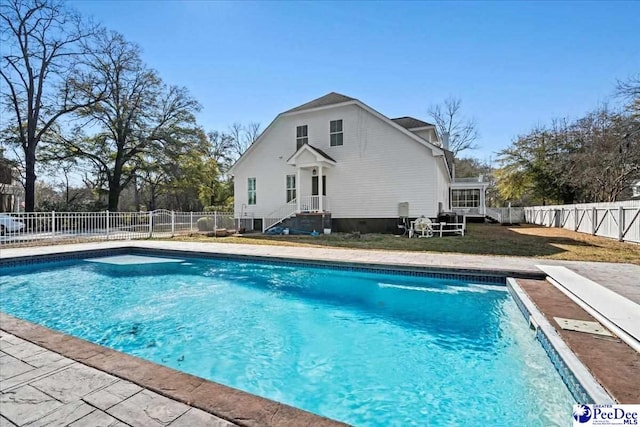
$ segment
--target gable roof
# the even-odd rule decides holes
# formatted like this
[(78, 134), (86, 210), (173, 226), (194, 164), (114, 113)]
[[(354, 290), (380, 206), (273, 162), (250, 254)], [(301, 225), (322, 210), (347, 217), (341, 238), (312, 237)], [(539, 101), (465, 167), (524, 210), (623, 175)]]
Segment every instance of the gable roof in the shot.
[(296, 107), (286, 111), (284, 113), (296, 112), (320, 107), (352, 101), (355, 101), (356, 99), (334, 92), (328, 94)]
[[(332, 92), (321, 97), (279, 114), (275, 118), (260, 135), (256, 141), (252, 144), (249, 147), (232, 166), (229, 171), (233, 176), (235, 167), (236, 168), (269, 132), (269, 130), (280, 117), (287, 115), (294, 115), (309, 110), (320, 109), (334, 105), (345, 104), (349, 103), (356, 105), (400, 131), (410, 138), (432, 149), (434, 154), (439, 153), (442, 157), (450, 177), (451, 175), (451, 163), (447, 161), (442, 147), (427, 140), (408, 130), (416, 127), (406, 128), (395, 121), (408, 119), (414, 122), (405, 121), (405, 123), (418, 123), (418, 128), (423, 127), (436, 126), (411, 117), (404, 117), (395, 119), (391, 119), (358, 100), (335, 92)], [(330, 157), (328, 161), (335, 162)], [(328, 156), (322, 152), (323, 157)], [(313, 150), (322, 151), (315, 148)]]
[(309, 144), (308, 145), (316, 151), (323, 157), (331, 161), (335, 162), (337, 161), (327, 154), (322, 150), (316, 147)]
[(320, 161), (318, 157), (322, 158), (330, 164), (334, 164), (338, 163), (331, 157), (323, 151), (314, 146), (307, 144), (303, 144), (287, 161), (289, 164), (304, 151), (309, 151), (313, 153), (318, 161)]
[(403, 117), (390, 119), (397, 124), (407, 129), (412, 129), (426, 127), (435, 126), (434, 124), (428, 123), (418, 119), (408, 116)]

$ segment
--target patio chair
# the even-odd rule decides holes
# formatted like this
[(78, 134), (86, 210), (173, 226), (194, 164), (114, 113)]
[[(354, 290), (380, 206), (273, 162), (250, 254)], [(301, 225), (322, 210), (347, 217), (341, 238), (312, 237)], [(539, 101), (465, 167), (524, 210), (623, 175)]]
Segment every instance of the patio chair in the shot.
[(413, 233), (420, 233), (417, 237), (433, 237), (433, 225), (432, 221), (428, 218), (422, 216), (415, 220), (413, 226)]

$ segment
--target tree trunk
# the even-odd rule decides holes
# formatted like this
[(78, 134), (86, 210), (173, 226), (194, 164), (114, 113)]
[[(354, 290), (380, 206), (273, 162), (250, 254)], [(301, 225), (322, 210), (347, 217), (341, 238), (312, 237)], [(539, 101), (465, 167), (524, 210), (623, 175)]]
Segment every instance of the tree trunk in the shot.
[(156, 208), (156, 188), (154, 184), (150, 184), (149, 189), (150, 187), (150, 195), (148, 211), (154, 211)]
[(109, 181), (108, 207), (109, 212), (118, 212), (118, 207), (120, 194), (122, 189), (120, 183), (121, 173), (115, 173)]
[(118, 185), (114, 188), (110, 186), (108, 200), (108, 210), (111, 212), (117, 212), (118, 210), (118, 206), (120, 193), (120, 189)]
[(30, 145), (27, 150), (25, 157), (25, 165), (26, 169), (25, 174), (25, 212), (34, 212), (35, 208), (35, 183), (37, 177), (35, 173), (36, 156), (35, 153), (35, 145)]
[(140, 194), (140, 190), (138, 186), (138, 181), (137, 176), (134, 175), (133, 179), (134, 193), (134, 197), (135, 209), (138, 213), (141, 209)]

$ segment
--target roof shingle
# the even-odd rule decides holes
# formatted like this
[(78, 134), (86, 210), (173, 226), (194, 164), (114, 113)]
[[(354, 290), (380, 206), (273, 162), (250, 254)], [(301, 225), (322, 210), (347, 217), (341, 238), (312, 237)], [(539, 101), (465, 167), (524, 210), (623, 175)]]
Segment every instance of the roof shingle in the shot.
[(318, 153), (327, 159), (331, 161), (336, 162), (335, 159), (334, 159), (322, 150), (316, 147), (309, 144), (308, 143), (309, 147), (310, 147), (317, 151)]
[(335, 92), (331, 92), (331, 93), (286, 111), (284, 113), (296, 112), (335, 104), (357, 100), (353, 98)]
[(434, 125), (412, 117), (407, 116), (405, 117), (390, 119), (397, 124), (407, 129), (422, 128), (420, 127), (435, 126)]

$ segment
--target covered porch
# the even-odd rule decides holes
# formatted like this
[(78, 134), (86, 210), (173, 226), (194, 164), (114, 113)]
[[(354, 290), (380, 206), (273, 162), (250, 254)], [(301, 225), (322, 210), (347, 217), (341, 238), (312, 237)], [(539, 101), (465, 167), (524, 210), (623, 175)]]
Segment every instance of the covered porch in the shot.
[(484, 217), (486, 214), (486, 191), (490, 183), (484, 181), (483, 176), (475, 178), (457, 178), (450, 184), (450, 208), (451, 212), (469, 217)]
[(268, 215), (262, 218), (262, 227), (263, 233), (271, 228), (282, 224), (289, 219), (296, 216), (306, 216), (310, 218), (315, 215), (321, 216), (320, 220), (324, 223), (324, 217), (330, 214), (330, 199), (327, 195), (327, 178), (330, 174), (331, 169), (336, 165), (336, 161), (321, 150), (308, 144), (304, 144), (287, 160), (287, 164), (295, 168), (295, 172), (287, 175), (287, 203), (283, 205)]
[(332, 168), (336, 165), (336, 161), (321, 150), (308, 144), (303, 144), (287, 161), (288, 164), (295, 168), (295, 181), (293, 186), (288, 185), (288, 191), (292, 190), (295, 195), (288, 203), (295, 202), (295, 213), (324, 212), (330, 212), (330, 201), (327, 195), (327, 176)]

